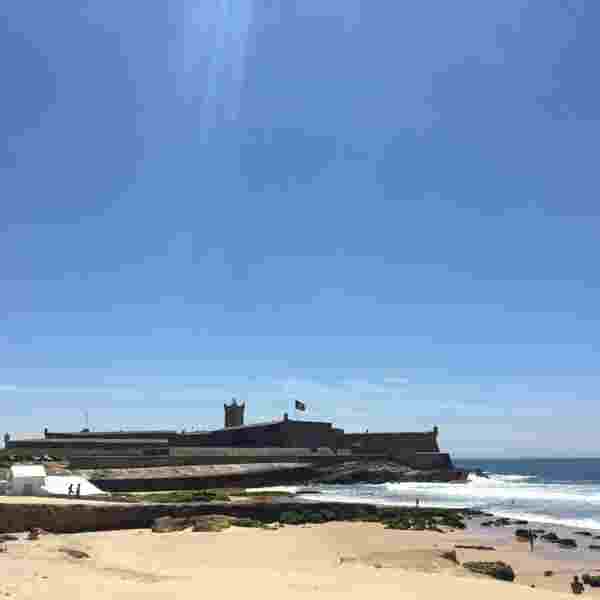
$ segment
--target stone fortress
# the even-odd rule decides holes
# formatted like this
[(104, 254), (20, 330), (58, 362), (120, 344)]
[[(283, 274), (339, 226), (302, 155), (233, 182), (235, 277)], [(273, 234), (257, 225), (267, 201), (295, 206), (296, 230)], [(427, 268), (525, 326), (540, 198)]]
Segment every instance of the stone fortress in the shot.
[(46, 429), (38, 438), (5, 436), (5, 447), (19, 454), (59, 457), (81, 467), (116, 466), (148, 466), (186, 464), (216, 464), (251, 462), (312, 461), (341, 461), (359, 459), (392, 459), (420, 469), (448, 468), (452, 464), (448, 454), (441, 452), (438, 443), (438, 428), (423, 432), (347, 433), (327, 422), (291, 419), (286, 412), (282, 418), (269, 422), (244, 424), (246, 404), (234, 401), (224, 406), (224, 427), (208, 431), (178, 432), (174, 430), (108, 431), (53, 432)]

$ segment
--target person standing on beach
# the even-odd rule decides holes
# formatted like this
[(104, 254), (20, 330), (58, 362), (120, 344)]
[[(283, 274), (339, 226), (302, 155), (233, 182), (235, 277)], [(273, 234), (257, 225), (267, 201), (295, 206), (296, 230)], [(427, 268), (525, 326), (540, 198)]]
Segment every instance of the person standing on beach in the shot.
[(81, 484), (78, 483), (77, 486), (76, 491), (76, 495), (79, 499), (80, 496)]
[(73, 485), (71, 482), (68, 487), (68, 494), (70, 497), (73, 493)]
[(579, 576), (575, 575), (571, 584), (571, 588), (574, 594), (578, 595), (582, 593), (584, 589), (583, 583), (579, 580)]

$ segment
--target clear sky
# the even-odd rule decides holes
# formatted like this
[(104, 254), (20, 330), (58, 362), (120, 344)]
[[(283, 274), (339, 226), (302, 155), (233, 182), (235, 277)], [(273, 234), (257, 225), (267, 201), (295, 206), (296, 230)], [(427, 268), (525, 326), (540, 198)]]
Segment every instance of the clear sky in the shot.
[(278, 416), (298, 397), (308, 405), (307, 417), (332, 419), (347, 430), (420, 430), (439, 425), (441, 446), (459, 456), (600, 455), (600, 304), (598, 163), (600, 132), (600, 86), (598, 75), (600, 4), (594, 0), (374, 2), (370, 0), (62, 0), (58, 2), (3, 2), (0, 8), (0, 54), (3, 63), (0, 102), (0, 429), (13, 432), (82, 428), (86, 409), (93, 428), (208, 427), (222, 424), (223, 403), (233, 396), (247, 400), (249, 421)]

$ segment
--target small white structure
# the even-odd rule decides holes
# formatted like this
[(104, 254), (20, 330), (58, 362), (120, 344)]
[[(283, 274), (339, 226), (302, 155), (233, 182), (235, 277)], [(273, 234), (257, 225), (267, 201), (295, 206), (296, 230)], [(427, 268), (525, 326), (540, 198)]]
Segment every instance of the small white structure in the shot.
[(46, 473), (45, 467), (41, 465), (12, 465), (9, 471), (7, 493), (14, 496), (36, 496), (45, 495)]

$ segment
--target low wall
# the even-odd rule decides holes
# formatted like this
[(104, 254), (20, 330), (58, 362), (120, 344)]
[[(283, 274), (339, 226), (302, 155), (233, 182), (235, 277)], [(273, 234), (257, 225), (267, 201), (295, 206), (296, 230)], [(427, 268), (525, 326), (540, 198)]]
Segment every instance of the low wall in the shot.
[(237, 488), (275, 486), (280, 485), (296, 485), (302, 481), (309, 481), (315, 474), (314, 468), (309, 466), (287, 469), (276, 469), (265, 471), (216, 476), (200, 477), (180, 477), (113, 479), (94, 479), (90, 480), (92, 484), (104, 491), (111, 492), (154, 491), (187, 490)]

